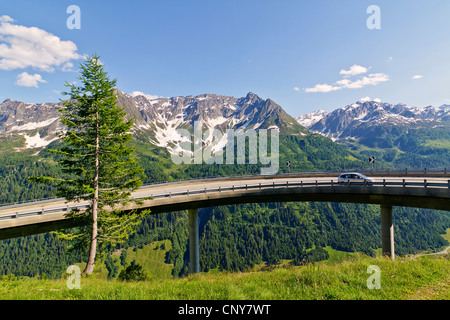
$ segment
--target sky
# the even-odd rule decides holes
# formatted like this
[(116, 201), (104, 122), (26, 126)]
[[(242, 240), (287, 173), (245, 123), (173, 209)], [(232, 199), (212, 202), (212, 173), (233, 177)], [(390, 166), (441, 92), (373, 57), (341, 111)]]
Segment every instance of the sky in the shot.
[[(450, 0), (421, 1), (413, 0), (386, 1), (382, 0), (175, 0), (116, 1), (52, 0), (29, 1), (19, 0), (1, 0), (0, 8), (0, 102), (8, 98), (33, 103), (56, 102), (66, 97), (60, 93), (66, 90), (65, 83), (77, 81), (79, 66), (87, 55), (98, 54), (111, 78), (117, 79), (117, 87), (125, 93), (140, 92), (154, 96), (167, 97), (209, 94), (229, 95), (239, 98), (251, 91), (264, 99), (273, 99), (293, 117), (320, 109), (331, 111), (368, 97), (390, 103), (404, 103), (415, 107), (436, 106), (450, 103)], [(76, 5), (79, 10), (72, 10), (71, 5)]]

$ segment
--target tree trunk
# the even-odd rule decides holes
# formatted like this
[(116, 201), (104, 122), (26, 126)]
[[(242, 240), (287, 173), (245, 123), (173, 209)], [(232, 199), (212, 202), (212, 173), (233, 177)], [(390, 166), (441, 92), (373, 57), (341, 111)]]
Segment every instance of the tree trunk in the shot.
[(82, 274), (92, 274), (95, 266), (95, 262), (97, 246), (98, 228), (97, 226), (98, 212), (99, 182), (99, 124), (98, 111), (96, 117), (96, 135), (95, 158), (95, 172), (93, 184), (94, 188), (94, 194), (92, 204), (92, 226), (90, 246), (89, 253), (88, 261), (84, 270)]

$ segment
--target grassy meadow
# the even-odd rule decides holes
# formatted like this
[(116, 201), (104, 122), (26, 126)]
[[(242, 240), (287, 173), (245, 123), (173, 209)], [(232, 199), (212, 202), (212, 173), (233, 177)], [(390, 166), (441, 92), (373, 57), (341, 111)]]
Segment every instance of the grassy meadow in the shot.
[[(160, 276), (150, 276), (149, 280), (126, 282), (115, 279), (106, 280), (103, 269), (88, 277), (81, 276), (81, 289), (68, 289), (66, 279), (50, 280), (35, 278), (16, 278), (12, 276), (2, 276), (0, 282), (0, 299), (29, 300), (70, 300), (74, 299), (91, 300), (225, 300), (411, 300), (450, 300), (450, 255), (419, 256), (406, 258), (398, 258), (394, 261), (380, 257), (373, 258), (359, 254), (344, 255), (334, 252), (332, 261), (323, 262), (302, 266), (294, 266), (284, 263), (268, 268), (256, 268), (247, 272), (230, 273), (218, 272), (203, 273), (182, 278), (171, 278), (166, 276), (164, 268), (159, 268)], [(368, 267), (374, 265), (380, 268), (381, 289), (369, 289), (366, 284), (371, 274), (367, 272)], [(161, 244), (154, 244), (145, 249), (153, 250)]]

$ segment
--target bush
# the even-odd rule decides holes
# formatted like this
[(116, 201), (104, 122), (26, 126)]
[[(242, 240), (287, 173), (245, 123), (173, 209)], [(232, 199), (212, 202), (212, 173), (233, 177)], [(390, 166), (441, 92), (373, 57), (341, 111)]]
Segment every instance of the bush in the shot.
[(296, 257), (291, 263), (292, 264), (298, 266), (304, 265), (308, 263), (314, 263), (318, 261), (327, 260), (329, 259), (329, 255), (327, 251), (320, 247), (313, 249), (306, 253), (301, 256)]
[(327, 260), (329, 259), (329, 255), (327, 251), (320, 247), (317, 248), (312, 250), (307, 253), (305, 257), (306, 261), (307, 262), (311, 262), (313, 263), (318, 261)]
[(0, 281), (3, 282), (12, 282), (18, 280), (18, 278), (13, 274), (9, 274), (5, 275), (0, 275)]
[(147, 280), (148, 276), (143, 269), (142, 265), (136, 264), (134, 260), (133, 262), (129, 263), (131, 264), (119, 273), (118, 279), (124, 281), (140, 281)]
[(117, 276), (118, 271), (120, 267), (119, 266), (115, 264), (114, 260), (112, 259), (110, 255), (109, 254), (106, 258), (105, 263), (106, 269), (108, 270), (108, 274), (107, 278), (109, 279), (114, 278)]

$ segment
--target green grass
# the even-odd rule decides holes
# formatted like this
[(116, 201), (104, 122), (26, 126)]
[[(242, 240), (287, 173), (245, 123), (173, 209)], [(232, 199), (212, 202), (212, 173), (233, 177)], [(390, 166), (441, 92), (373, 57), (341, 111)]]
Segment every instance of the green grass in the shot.
[(4, 136), (0, 137), (0, 152), (7, 151), (12, 152), (10, 151), (14, 151), (14, 148), (23, 148), (25, 145), (25, 138), (22, 136), (12, 135), (14, 136)]
[[(157, 278), (163, 278), (167, 279), (172, 277), (171, 272), (173, 268), (173, 264), (169, 264), (165, 263), (165, 255), (172, 247), (171, 240), (164, 240), (162, 241), (156, 241), (142, 247), (134, 249), (130, 248), (127, 251), (127, 257), (126, 262), (128, 264), (134, 261), (142, 266), (148, 272), (150, 277), (154, 279)], [(164, 249), (161, 247), (164, 246)]]
[(333, 249), (329, 246), (323, 248), (327, 251), (329, 255), (329, 260), (328, 258), (327, 262), (338, 262), (349, 259), (353, 257), (357, 257), (358, 255), (358, 253), (354, 252), (348, 252), (340, 251)]
[[(392, 300), (415, 299), (450, 299), (450, 255), (426, 256), (411, 258), (397, 258), (394, 262), (382, 257), (372, 258), (362, 255), (355, 255), (351, 259), (298, 267), (285, 267), (272, 270), (237, 273), (219, 273), (192, 275), (184, 278), (170, 279), (154, 278), (148, 281), (136, 282), (123, 282), (116, 280), (106, 280), (95, 277), (81, 277), (81, 289), (68, 290), (65, 279), (57, 280), (40, 280), (36, 278), (10, 279), (3, 278), (0, 282), (0, 299), (88, 299), (100, 299), (165, 300), (188, 299), (213, 300), (240, 300), (244, 299), (255, 300), (265, 299), (270, 300), (309, 300)], [(381, 271), (381, 289), (368, 289), (366, 283), (369, 276), (366, 269), (371, 265), (377, 265)]]
[(436, 139), (438, 140), (427, 140), (423, 145), (423, 146), (428, 147), (436, 148), (449, 149), (450, 147), (450, 141), (446, 139), (440, 139), (442, 140)]
[(442, 235), (444, 239), (445, 239), (450, 242), (450, 229), (449, 227), (446, 231), (446, 234)]

